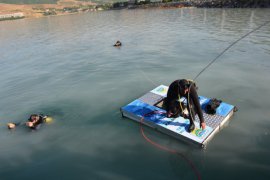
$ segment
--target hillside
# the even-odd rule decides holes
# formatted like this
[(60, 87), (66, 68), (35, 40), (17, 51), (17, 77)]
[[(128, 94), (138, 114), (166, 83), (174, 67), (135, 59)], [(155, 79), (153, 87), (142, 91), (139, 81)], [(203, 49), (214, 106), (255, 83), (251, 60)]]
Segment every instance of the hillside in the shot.
[(55, 3), (59, 0), (0, 0), (0, 3), (11, 4), (57, 4)]
[[(0, 15), (10, 14), (15, 13), (21, 12), (23, 13), (25, 17), (41, 17), (49, 15), (60, 15), (79, 12), (84, 11), (95, 10), (95, 5), (97, 4), (89, 1), (64, 0), (0, 0)], [(32, 3), (30, 4), (20, 4), (22, 3)], [(3, 2), (9, 1), (9, 4)], [(39, 3), (33, 4), (31, 4), (36, 2), (40, 2)], [(10, 4), (11, 2), (15, 3), (17, 4)]]

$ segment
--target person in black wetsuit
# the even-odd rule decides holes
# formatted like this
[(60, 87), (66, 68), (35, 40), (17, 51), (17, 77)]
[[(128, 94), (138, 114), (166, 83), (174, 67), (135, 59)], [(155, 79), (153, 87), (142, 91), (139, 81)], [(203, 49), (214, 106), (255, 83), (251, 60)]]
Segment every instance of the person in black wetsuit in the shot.
[(46, 116), (36, 115), (38, 114), (32, 114), (29, 118), (27, 123), (26, 121), (26, 126), (27, 126), (32, 129), (37, 129), (39, 128), (41, 124), (45, 122)]
[[(196, 86), (194, 82), (189, 80), (183, 79), (179, 79), (181, 80), (176, 80), (170, 84), (167, 94), (167, 99), (166, 97), (165, 105), (167, 113), (167, 117), (177, 117), (180, 115), (184, 117), (188, 117), (190, 121), (190, 125), (188, 129), (189, 133), (195, 129), (194, 121), (195, 119), (195, 115), (198, 114), (200, 121), (200, 127), (205, 130), (206, 125), (204, 120), (203, 115), (200, 104), (198, 95), (196, 90)], [(188, 116), (184, 113), (184, 104), (179, 101), (181, 97), (187, 98), (187, 102)]]
[(123, 45), (122, 44), (119, 40), (114, 44), (115, 47), (119, 47)]

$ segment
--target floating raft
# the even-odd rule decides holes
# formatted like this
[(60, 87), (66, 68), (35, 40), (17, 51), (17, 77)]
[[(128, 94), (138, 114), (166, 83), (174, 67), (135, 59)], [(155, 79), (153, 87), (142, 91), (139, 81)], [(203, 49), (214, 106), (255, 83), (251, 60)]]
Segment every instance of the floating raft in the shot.
[(166, 111), (162, 107), (163, 102), (167, 95), (168, 87), (164, 85), (161, 85), (120, 109), (123, 117), (126, 117), (138, 122), (142, 123), (148, 126), (168, 135), (203, 148), (205, 148), (207, 143), (214, 137), (214, 135), (220, 131), (233, 115), (235, 107), (232, 105), (222, 102), (216, 111), (215, 115), (205, 114), (205, 108), (208, 103), (210, 99), (202, 96), (199, 96), (200, 103), (203, 111), (203, 115), (206, 123), (206, 127), (204, 130), (200, 129), (200, 125), (198, 116), (196, 114), (195, 123), (196, 129), (190, 133), (187, 130), (189, 126), (189, 119), (185, 119), (181, 116), (177, 118), (166, 118)]

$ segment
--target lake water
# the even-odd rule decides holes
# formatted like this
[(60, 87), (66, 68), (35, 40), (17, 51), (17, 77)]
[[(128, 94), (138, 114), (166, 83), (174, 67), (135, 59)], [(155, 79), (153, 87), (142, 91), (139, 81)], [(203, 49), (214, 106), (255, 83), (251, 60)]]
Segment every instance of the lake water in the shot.
[[(169, 85), (173, 80), (181, 78), (193, 78), (216, 56), (238, 38), (267, 21), (270, 16), (270, 9), (150, 9), (146, 10), (129, 10), (100, 12), (63, 16), (0, 22), (0, 167), (0, 180), (24, 179), (33, 180), (63, 179), (68, 180), (111, 179), (124, 180), (147, 179), (196, 179), (197, 177), (189, 164), (181, 157), (158, 149), (145, 141), (141, 135), (138, 124), (122, 117), (118, 109), (160, 84)], [(228, 126), (215, 136), (204, 151), (197, 149), (145, 127), (146, 134), (154, 141), (184, 154), (196, 167), (202, 179), (270, 179), (270, 173), (270, 41), (270, 23), (238, 43), (221, 57), (197, 79), (200, 95), (219, 98), (238, 107), (238, 111)], [(44, 126), (37, 132), (30, 132), (22, 126), (11, 132), (6, 127), (7, 122), (24, 122), (31, 113), (43, 113), (53, 116), (54, 122)], [(117, 49), (112, 46), (116, 40), (122, 41), (123, 46)]]

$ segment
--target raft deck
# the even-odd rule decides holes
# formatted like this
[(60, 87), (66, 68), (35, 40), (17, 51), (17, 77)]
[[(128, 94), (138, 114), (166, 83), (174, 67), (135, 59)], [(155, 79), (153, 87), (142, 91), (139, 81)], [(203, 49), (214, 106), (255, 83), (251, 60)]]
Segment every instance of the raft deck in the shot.
[(202, 96), (199, 96), (200, 103), (203, 111), (203, 115), (206, 123), (206, 127), (204, 130), (200, 129), (200, 125), (198, 116), (196, 114), (195, 123), (196, 129), (190, 133), (187, 130), (189, 126), (189, 120), (182, 117), (174, 118), (166, 118), (166, 111), (162, 108), (162, 104), (167, 94), (168, 87), (164, 85), (161, 85), (120, 109), (123, 117), (131, 118), (130, 119), (144, 124), (161, 132), (178, 139), (197, 146), (202, 148), (206, 148), (207, 143), (220, 131), (229, 120), (232, 116), (234, 112), (234, 106), (224, 102), (223, 101), (217, 109), (215, 115), (212, 115), (205, 113), (205, 108), (208, 103), (210, 99)]

